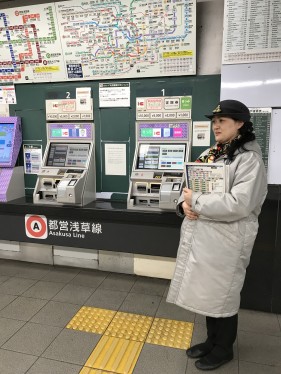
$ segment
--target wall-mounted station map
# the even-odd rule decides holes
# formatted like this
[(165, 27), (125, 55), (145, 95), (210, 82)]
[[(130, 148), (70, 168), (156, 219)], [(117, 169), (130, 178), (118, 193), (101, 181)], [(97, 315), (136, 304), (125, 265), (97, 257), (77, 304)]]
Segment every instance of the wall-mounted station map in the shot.
[(66, 76), (59, 34), (57, 25), (55, 8), (53, 4), (44, 4), (33, 6), (14, 8), (0, 11), (0, 82), (12, 82), (17, 83), (40, 82), (64, 80)]
[(186, 75), (196, 75), (196, 32), (195, 1), (173, 0), (102, 0), (80, 1), (74, 0), (33, 6), (8, 9), (0, 12), (0, 82), (11, 82), (20, 83), (49, 81), (102, 79)]

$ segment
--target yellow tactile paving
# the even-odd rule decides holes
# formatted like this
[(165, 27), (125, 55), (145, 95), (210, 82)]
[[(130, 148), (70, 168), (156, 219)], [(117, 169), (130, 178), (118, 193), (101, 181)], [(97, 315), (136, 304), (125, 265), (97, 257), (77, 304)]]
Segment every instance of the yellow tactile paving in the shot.
[(104, 334), (104, 335), (127, 339), (131, 340), (136, 341), (144, 342), (146, 338), (153, 321), (153, 317), (150, 317), (142, 315), (121, 312), (117, 312)]
[(144, 344), (147, 343), (165, 346), (180, 349), (186, 349), (190, 347), (193, 330), (193, 323), (174, 320), (164, 319), (135, 314), (83, 306), (77, 313), (68, 324), (66, 328), (82, 331), (91, 332), (103, 335), (82, 369), (79, 374), (132, 374), (138, 358)]
[(159, 345), (182, 349), (186, 349), (190, 347), (193, 329), (193, 323), (166, 319), (155, 318), (152, 325), (145, 343), (147, 343)]
[(82, 331), (95, 333), (99, 334), (103, 334), (106, 330), (111, 321), (116, 313), (116, 311), (91, 307), (82, 307), (67, 325), (66, 328)]
[(109, 336), (103, 336), (90, 356), (85, 365), (86, 367), (90, 368), (103, 370), (107, 372), (111, 372), (119, 374), (130, 374), (132, 373), (144, 343), (123, 339), (113, 337)]
[(116, 373), (105, 371), (97, 369), (94, 369), (85, 367), (78, 373), (81, 374), (116, 374)]

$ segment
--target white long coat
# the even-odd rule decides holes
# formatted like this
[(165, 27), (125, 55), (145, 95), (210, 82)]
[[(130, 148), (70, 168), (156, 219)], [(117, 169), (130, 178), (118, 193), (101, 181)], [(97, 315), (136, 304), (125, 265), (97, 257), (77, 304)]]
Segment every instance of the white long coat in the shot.
[[(199, 219), (190, 221), (186, 216), (183, 220), (175, 270), (168, 294), (167, 301), (189, 310), (203, 315), (215, 317), (227, 317), (237, 314), (240, 303), (240, 294), (245, 278), (246, 271), (258, 229), (258, 216), (267, 193), (267, 185), (266, 172), (261, 156), (261, 151), (256, 141), (251, 141), (244, 146), (250, 151), (236, 154), (235, 159), (229, 164), (229, 193), (219, 194), (205, 194), (192, 192), (192, 209), (199, 214)], [(226, 162), (226, 158), (216, 160), (218, 162)], [(179, 202), (183, 202), (183, 196)]]

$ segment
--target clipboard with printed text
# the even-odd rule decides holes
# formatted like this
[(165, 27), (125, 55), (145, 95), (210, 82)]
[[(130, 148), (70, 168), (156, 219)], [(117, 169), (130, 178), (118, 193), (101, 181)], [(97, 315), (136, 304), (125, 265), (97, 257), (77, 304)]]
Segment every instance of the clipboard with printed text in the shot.
[(228, 166), (223, 163), (206, 163), (190, 162), (186, 162), (185, 165), (185, 178), (187, 187), (195, 192), (210, 193), (223, 193), (228, 192)]

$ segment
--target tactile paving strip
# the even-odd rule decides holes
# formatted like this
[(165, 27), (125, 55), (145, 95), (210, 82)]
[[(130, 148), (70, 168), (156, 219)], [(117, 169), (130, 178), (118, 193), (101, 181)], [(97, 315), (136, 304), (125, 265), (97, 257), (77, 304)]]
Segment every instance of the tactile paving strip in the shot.
[(190, 346), (193, 330), (193, 323), (166, 319), (155, 318), (152, 325), (145, 343), (147, 343), (159, 345), (181, 349), (188, 349)]
[(79, 374), (116, 374), (116, 373), (105, 371), (97, 369), (88, 368), (84, 367), (80, 372)]
[(66, 328), (82, 331), (95, 333), (99, 334), (103, 334), (106, 330), (113, 318), (116, 313), (116, 311), (91, 307), (82, 307), (67, 325)]
[(153, 321), (153, 318), (147, 316), (135, 314), (121, 312), (117, 312), (104, 334), (104, 335), (109, 336), (137, 341), (144, 342), (146, 338)]
[(102, 337), (94, 350), (85, 364), (85, 368), (90, 368), (103, 370), (107, 372), (111, 372), (121, 374), (131, 374), (133, 371), (138, 358), (144, 343), (123, 339), (107, 336), (102, 336)]

